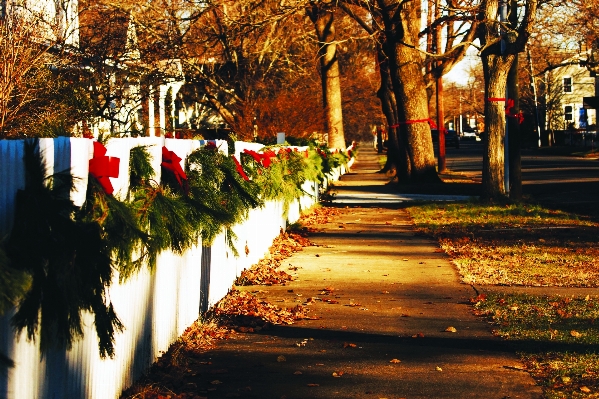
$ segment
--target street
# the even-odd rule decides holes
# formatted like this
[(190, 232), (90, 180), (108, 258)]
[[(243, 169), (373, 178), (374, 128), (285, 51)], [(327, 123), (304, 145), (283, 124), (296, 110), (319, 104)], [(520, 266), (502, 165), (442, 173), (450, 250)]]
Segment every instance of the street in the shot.
[[(599, 219), (599, 160), (595, 158), (585, 158), (573, 156), (553, 155), (548, 153), (547, 149), (522, 149), (522, 165), (523, 193), (525, 197), (551, 207), (565, 210)], [(462, 140), (459, 149), (447, 148), (447, 168), (453, 172), (464, 173), (478, 181), (482, 178), (482, 162), (483, 146), (482, 142)]]

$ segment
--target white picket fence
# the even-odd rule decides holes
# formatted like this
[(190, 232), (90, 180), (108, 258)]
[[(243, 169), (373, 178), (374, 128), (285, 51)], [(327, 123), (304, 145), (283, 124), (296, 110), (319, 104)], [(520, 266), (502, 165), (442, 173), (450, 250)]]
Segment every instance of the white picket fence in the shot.
[[(282, 202), (270, 201), (261, 208), (251, 209), (247, 220), (233, 228), (237, 238), (235, 245), (241, 255), (235, 258), (225, 243), (224, 234), (219, 235), (210, 247), (204, 247), (199, 243), (181, 255), (166, 251), (159, 255), (154, 273), (145, 268), (124, 283), (119, 283), (116, 275), (108, 293), (117, 313), (126, 330), (116, 336), (114, 359), (100, 359), (92, 314), (85, 314), (84, 338), (76, 342), (70, 351), (52, 351), (41, 358), (38, 341), (28, 342), (24, 332), (17, 338), (10, 325), (11, 311), (0, 318), (0, 351), (15, 361), (15, 367), (0, 372), (0, 399), (115, 399), (141, 375), (199, 316), (201, 306), (205, 309), (213, 305), (226, 295), (232, 284), (242, 271), (258, 261), (268, 250), (273, 240), (286, 225), (297, 220), (301, 211), (313, 205), (319, 187), (312, 182), (306, 182), (303, 187), (307, 194), (293, 203), (285, 216)], [(87, 184), (89, 159), (93, 156), (92, 140), (80, 138), (58, 138), (54, 139), (41, 139), (39, 143), (47, 174), (70, 169), (76, 180), (75, 190), (71, 194), (71, 198), (78, 207), (84, 203)], [(206, 143), (198, 140), (182, 140), (158, 138), (126, 138), (110, 140), (107, 144), (107, 155), (121, 158), (119, 177), (111, 179), (117, 198), (124, 198), (128, 185), (129, 149), (139, 145), (147, 145), (153, 157), (154, 170), (160, 173), (161, 149), (163, 145), (184, 160), (191, 152)], [(6, 236), (10, 231), (13, 221), (15, 193), (24, 187), (23, 153), (24, 141), (0, 141), (0, 237)], [(236, 143), (236, 150), (245, 148), (255, 149), (254, 143)], [(217, 147), (226, 154), (226, 141), (216, 141)], [(329, 178), (334, 181), (342, 174), (342, 170), (336, 170)], [(250, 253), (245, 253), (246, 244)]]

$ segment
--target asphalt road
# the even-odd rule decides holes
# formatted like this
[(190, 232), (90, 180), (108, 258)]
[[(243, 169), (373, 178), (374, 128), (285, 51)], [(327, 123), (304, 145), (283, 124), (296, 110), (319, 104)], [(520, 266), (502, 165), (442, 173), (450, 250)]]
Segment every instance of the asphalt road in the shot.
[[(522, 165), (523, 193), (526, 198), (552, 208), (560, 209), (591, 217), (599, 220), (599, 158), (585, 158), (573, 156), (554, 155), (545, 149), (522, 149)], [(482, 165), (483, 143), (474, 141), (462, 141), (459, 149), (447, 148), (447, 166), (450, 171), (464, 173), (478, 181), (482, 178)]]

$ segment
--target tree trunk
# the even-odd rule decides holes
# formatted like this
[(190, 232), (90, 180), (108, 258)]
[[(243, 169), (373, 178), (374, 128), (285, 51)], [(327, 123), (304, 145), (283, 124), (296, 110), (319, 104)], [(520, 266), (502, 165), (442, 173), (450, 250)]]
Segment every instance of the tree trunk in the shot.
[(323, 96), (323, 105), (325, 112), (325, 118), (326, 124), (325, 129), (328, 133), (328, 144), (330, 148), (346, 149), (342, 114), (342, 101), (339, 65), (337, 55), (337, 47), (335, 41), (334, 15), (332, 10), (326, 9), (315, 5), (307, 12), (314, 24), (318, 40)]
[(381, 102), (382, 110), (387, 120), (388, 130), (387, 160), (385, 166), (382, 171), (387, 172), (395, 169), (395, 174), (399, 181), (404, 181), (409, 178), (410, 164), (405, 142), (399, 131), (398, 126), (397, 104), (393, 90), (389, 68), (388, 58), (381, 47), (378, 48), (379, 69), (381, 80), (381, 85), (377, 93), (377, 95)]
[[(506, 196), (505, 165), (505, 135), (506, 117), (505, 108), (507, 104), (506, 87), (508, 74), (518, 53), (523, 51), (535, 21), (538, 0), (527, 0), (523, 1), (524, 12), (517, 13), (516, 2), (511, 3), (512, 10), (509, 24), (506, 18), (505, 8), (500, 8), (499, 0), (482, 0), (478, 19), (482, 22), (478, 30), (478, 38), (483, 49), (481, 54), (485, 79), (485, 150), (483, 156), (483, 197), (489, 199)], [(502, 0), (501, 5), (507, 6), (506, 0)], [(496, 19), (499, 14), (501, 22)], [(519, 167), (519, 162), (514, 167)], [(517, 171), (516, 176), (521, 172)]]
[(400, 127), (400, 136), (405, 135), (410, 168), (408, 172), (411, 182), (439, 181), (436, 170), (435, 160), (429, 123), (428, 103), (423, 73), (423, 62), (421, 54), (418, 49), (419, 45), (418, 35), (420, 27), (421, 2), (412, 0), (407, 0), (400, 3), (390, 0), (379, 0), (380, 7), (384, 10), (383, 16), (388, 44), (390, 69), (393, 88), (398, 106), (398, 115)]
[[(507, 78), (508, 96), (514, 101), (513, 108), (507, 111), (513, 116), (508, 118), (508, 143), (509, 165), (509, 198), (515, 200), (520, 200), (522, 196), (521, 150), (521, 134), (519, 117), (515, 116), (520, 112), (519, 101), (518, 68), (518, 53), (515, 56)], [(517, 4), (516, 0), (511, 0), (510, 9), (510, 23), (514, 29), (517, 24)]]
[(482, 60), (486, 85), (485, 94), (485, 124), (482, 183), (483, 187), (483, 197), (490, 199), (506, 195), (505, 178), (505, 130), (506, 122), (505, 109), (506, 101), (505, 97), (506, 91), (507, 75), (514, 57), (513, 55), (504, 56), (495, 54), (483, 54)]

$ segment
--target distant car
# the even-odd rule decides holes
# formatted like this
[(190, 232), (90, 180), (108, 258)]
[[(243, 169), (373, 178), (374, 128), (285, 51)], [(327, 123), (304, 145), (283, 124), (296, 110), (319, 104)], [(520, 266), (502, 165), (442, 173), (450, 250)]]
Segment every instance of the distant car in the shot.
[(462, 138), (466, 140), (476, 140), (478, 137), (474, 131), (464, 131), (462, 134)]
[[(454, 130), (445, 130), (445, 143), (446, 147), (450, 147), (460, 148), (460, 138), (456, 131)], [(432, 129), (431, 131), (433, 143), (438, 142), (438, 130), (436, 129)]]

